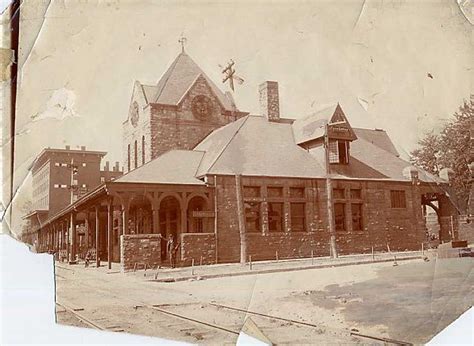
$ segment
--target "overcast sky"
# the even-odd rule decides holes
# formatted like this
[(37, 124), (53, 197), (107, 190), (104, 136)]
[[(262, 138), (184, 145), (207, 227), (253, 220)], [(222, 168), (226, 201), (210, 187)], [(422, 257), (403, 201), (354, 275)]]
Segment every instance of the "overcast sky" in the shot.
[[(186, 51), (216, 84), (227, 90), (227, 86), (221, 84), (221, 66), (232, 58), (236, 63), (237, 74), (246, 80), (237, 88), (234, 96), (240, 109), (258, 114), (258, 84), (266, 80), (277, 80), (280, 86), (280, 102), (282, 116), (293, 118), (302, 117), (330, 103), (340, 102), (351, 124), (356, 127), (384, 128), (403, 154), (413, 150), (419, 137), (432, 129), (438, 129), (473, 91), (472, 80), (473, 62), (472, 27), (458, 8), (456, 1), (367, 1), (247, 2), (214, 4), (162, 1), (53, 1), (49, 7), (36, 4), (23, 6), (20, 90), (18, 98), (16, 156), (17, 174), (15, 185), (20, 185), (33, 158), (45, 147), (81, 146), (109, 152), (106, 159), (112, 161), (122, 161), (122, 122), (126, 119), (134, 79), (149, 84), (156, 83), (180, 51), (178, 40), (182, 32), (187, 38)], [(41, 23), (44, 10), (46, 19)]]

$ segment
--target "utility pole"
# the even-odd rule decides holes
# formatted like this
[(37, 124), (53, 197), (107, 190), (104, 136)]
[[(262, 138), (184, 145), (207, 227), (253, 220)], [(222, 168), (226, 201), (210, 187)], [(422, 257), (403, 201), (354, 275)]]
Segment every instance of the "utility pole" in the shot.
[(238, 222), (239, 226), (240, 244), (240, 263), (244, 265), (247, 261), (247, 239), (246, 235), (245, 214), (245, 208), (243, 200), (242, 191), (241, 175), (236, 173), (235, 178), (236, 192), (237, 206)]
[(325, 126), (324, 144), (325, 152), (326, 180), (327, 202), (328, 224), (330, 236), (330, 249), (332, 259), (338, 257), (337, 251), (336, 238), (335, 224), (333, 206), (333, 192), (330, 168), (329, 151), (329, 121)]

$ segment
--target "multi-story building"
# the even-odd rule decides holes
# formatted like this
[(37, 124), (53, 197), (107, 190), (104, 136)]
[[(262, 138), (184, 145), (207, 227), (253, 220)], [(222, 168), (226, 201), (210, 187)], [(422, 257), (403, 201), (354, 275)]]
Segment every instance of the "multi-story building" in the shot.
[(109, 168), (109, 162), (105, 163), (104, 170), (100, 169), (101, 160), (106, 154), (106, 152), (100, 151), (90, 151), (84, 146), (77, 150), (69, 148), (71, 147), (66, 145), (65, 149), (60, 149), (46, 148), (38, 155), (33, 164), (31, 169), (32, 175), (32, 209), (30, 213), (23, 217), (28, 220), (30, 232), (38, 228), (44, 221), (53, 216), (62, 209), (106, 181), (111, 181), (120, 176), (122, 173), (117, 162), (111, 171)]

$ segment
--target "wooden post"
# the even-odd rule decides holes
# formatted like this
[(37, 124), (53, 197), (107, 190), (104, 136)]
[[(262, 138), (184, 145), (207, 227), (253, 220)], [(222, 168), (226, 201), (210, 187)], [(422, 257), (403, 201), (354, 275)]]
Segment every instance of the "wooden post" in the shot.
[(71, 247), (69, 263), (71, 264), (75, 263), (76, 260), (77, 248), (76, 225), (76, 216), (74, 212), (71, 212), (70, 219), (70, 229), (71, 235), (70, 233), (71, 243)]
[(374, 248), (372, 245), (371, 249), (372, 255), (372, 259), (374, 262), (375, 258), (374, 252)]
[(280, 260), (279, 259), (278, 252), (277, 250), (275, 256), (276, 257), (276, 261)]
[(112, 255), (112, 244), (113, 222), (113, 199), (109, 198), (107, 205), (107, 253), (108, 269), (111, 269)]
[(421, 243), (421, 252), (422, 258), (424, 255), (424, 245), (425, 244)]
[(200, 259), (200, 266), (202, 266), (203, 261), (203, 257), (201, 254)]
[(313, 266), (314, 262), (314, 250), (311, 250), (311, 263)]
[(99, 248), (100, 240), (100, 235), (99, 231), (100, 227), (99, 210), (99, 206), (96, 205), (95, 208), (95, 234), (96, 242), (95, 240), (96, 252), (96, 267), (100, 267), (100, 246)]
[(245, 210), (242, 193), (241, 175), (236, 173), (235, 178), (236, 191), (237, 207), (238, 221), (239, 225), (240, 243), (240, 263), (243, 264), (246, 262), (247, 254), (247, 242), (246, 235), (245, 214)]
[(252, 270), (252, 257), (253, 256), (249, 255), (249, 269)]
[(326, 177), (327, 205), (328, 219), (328, 224), (330, 236), (330, 252), (332, 258), (338, 258), (336, 241), (335, 222), (333, 208), (333, 195), (332, 182), (330, 174), (329, 149), (329, 134), (328, 132), (329, 128), (329, 124), (325, 124), (325, 134), (324, 138), (325, 144), (325, 155)]
[(194, 258), (192, 258), (192, 264), (191, 262), (192, 266), (192, 275), (194, 276), (195, 275), (194, 268)]

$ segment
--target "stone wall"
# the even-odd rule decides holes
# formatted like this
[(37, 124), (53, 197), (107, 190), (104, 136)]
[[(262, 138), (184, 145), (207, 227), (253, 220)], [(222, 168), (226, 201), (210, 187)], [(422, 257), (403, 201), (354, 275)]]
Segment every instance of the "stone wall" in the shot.
[(130, 270), (134, 268), (135, 264), (139, 265), (156, 266), (161, 264), (161, 240), (158, 234), (135, 234), (133, 235), (130, 234), (126, 235), (121, 235), (120, 257), (121, 261), (121, 270), (124, 271)]
[[(334, 201), (345, 205), (345, 229), (336, 233), (338, 253), (342, 255), (371, 252), (373, 247), (375, 251), (387, 251), (387, 245), (394, 251), (418, 250), (425, 239), (425, 231), (419, 189), (410, 183), (384, 182), (361, 182), (334, 180), (332, 188), (344, 190), (344, 196)], [(305, 187), (306, 212), (306, 232), (296, 232), (291, 229), (291, 215), (285, 201), (284, 218), (285, 228), (284, 232), (270, 232), (267, 226), (263, 224), (261, 232), (247, 233), (247, 255), (251, 255), (253, 260), (275, 259), (277, 250), (279, 258), (288, 258), (309, 257), (312, 250), (315, 256), (329, 256), (329, 233), (328, 229), (325, 180), (318, 180), (287, 178), (256, 178), (242, 177), (242, 185), (275, 186), (283, 186), (286, 192), (290, 187), (301, 186)], [(217, 223), (218, 229), (217, 238), (218, 262), (236, 262), (240, 260), (240, 239), (237, 209), (235, 177), (217, 177)], [(405, 190), (406, 208), (391, 208), (390, 190)], [(363, 229), (359, 230), (353, 229), (351, 209), (353, 204), (361, 204)], [(263, 192), (261, 212), (262, 224), (269, 218), (265, 214), (268, 207), (267, 198)], [(351, 198), (351, 189), (361, 189), (361, 198)]]
[(215, 263), (215, 233), (185, 233), (181, 235), (181, 242), (180, 261), (183, 266), (187, 266), (191, 265), (193, 258), (196, 265), (200, 264), (202, 258), (202, 264), (211, 264)]

